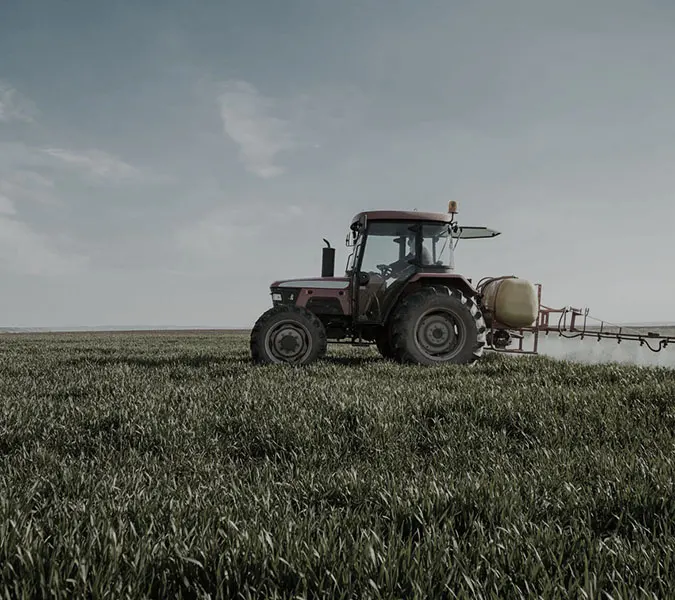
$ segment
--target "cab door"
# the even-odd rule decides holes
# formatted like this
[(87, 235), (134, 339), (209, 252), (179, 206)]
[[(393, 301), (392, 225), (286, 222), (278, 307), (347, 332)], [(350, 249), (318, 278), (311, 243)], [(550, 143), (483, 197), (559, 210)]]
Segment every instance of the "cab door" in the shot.
[(354, 309), (355, 321), (361, 324), (382, 323), (385, 315), (389, 296), (398, 293), (407, 280), (416, 273), (415, 246), (411, 249), (406, 246), (410, 235), (417, 236), (418, 228), (409, 223), (376, 221), (369, 224), (364, 238), (354, 286), (356, 300)]

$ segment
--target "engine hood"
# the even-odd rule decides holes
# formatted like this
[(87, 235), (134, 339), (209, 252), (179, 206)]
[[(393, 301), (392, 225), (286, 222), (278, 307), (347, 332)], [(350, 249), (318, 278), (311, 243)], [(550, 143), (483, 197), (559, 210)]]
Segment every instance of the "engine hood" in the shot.
[(329, 278), (313, 277), (307, 278), (289, 279), (274, 281), (269, 288), (299, 288), (303, 289), (307, 288), (316, 289), (345, 289), (349, 286), (350, 280), (346, 277), (333, 277)]

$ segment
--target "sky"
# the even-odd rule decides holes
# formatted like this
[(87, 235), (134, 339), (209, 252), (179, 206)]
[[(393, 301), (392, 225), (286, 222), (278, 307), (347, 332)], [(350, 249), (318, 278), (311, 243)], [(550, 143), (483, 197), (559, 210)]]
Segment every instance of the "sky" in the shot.
[(456, 270), (475, 281), (484, 276), (515, 275), (542, 285), (544, 305), (589, 307), (591, 315), (615, 322), (675, 322), (674, 233), (675, 213), (675, 4), (669, 0), (568, 0), (564, 2), (477, 0), (302, 0), (59, 2), (48, 0), (6, 0), (0, 6), (0, 327), (140, 326), (249, 327), (270, 304), (269, 284), (277, 279), (320, 275), (322, 237), (337, 246), (337, 271), (342, 271), (348, 255), (343, 242), (352, 216), (363, 209), (446, 210), (449, 199), (458, 201), (461, 224), (491, 227), (503, 233), (497, 239), (462, 241), (456, 251)]

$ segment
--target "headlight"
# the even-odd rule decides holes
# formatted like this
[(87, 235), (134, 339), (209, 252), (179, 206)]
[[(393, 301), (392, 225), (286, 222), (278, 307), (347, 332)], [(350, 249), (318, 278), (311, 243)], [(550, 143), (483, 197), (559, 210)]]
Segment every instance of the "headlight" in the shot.
[(279, 293), (273, 293), (272, 296), (272, 300), (281, 302), (282, 300), (282, 295)]

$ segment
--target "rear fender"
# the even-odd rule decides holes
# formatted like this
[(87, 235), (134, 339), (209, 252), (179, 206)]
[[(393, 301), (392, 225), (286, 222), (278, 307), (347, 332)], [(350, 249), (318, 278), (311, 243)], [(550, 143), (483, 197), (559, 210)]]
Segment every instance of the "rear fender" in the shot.
[(471, 282), (461, 275), (444, 273), (418, 273), (413, 276), (402, 290), (395, 302), (393, 302), (385, 317), (387, 322), (394, 309), (398, 306), (402, 299), (424, 287), (431, 286), (442, 286), (459, 289), (466, 296), (475, 300), (480, 308), (481, 307), (480, 296), (479, 292), (472, 286)]

